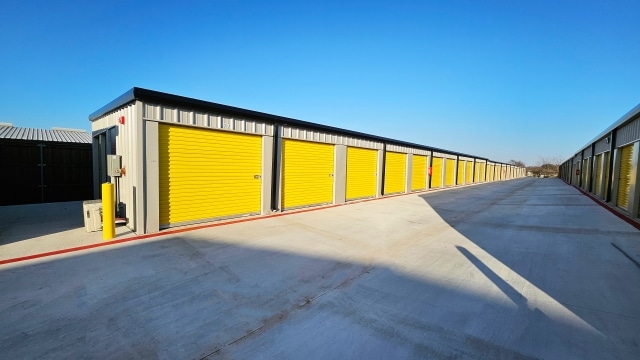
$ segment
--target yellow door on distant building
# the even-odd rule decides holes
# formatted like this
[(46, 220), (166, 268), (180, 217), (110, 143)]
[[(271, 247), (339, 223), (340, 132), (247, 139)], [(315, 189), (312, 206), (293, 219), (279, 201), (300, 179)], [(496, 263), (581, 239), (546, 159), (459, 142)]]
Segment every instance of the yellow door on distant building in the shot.
[(411, 176), (412, 174), (411, 185), (411, 190), (413, 191), (422, 190), (426, 189), (427, 165), (427, 156), (419, 155), (413, 155), (412, 160), (412, 169)]
[(596, 177), (595, 184), (593, 184), (593, 187), (595, 195), (600, 196), (601, 192), (600, 188), (602, 180), (602, 162), (603, 154), (598, 154), (600, 155), (596, 155), (595, 169), (595, 173)]
[(373, 149), (368, 149), (352, 147), (347, 147), (346, 193), (346, 200), (351, 200), (376, 196), (377, 184), (377, 173), (378, 151)]
[(288, 139), (283, 139), (282, 144), (282, 204), (283, 210), (314, 205), (333, 203), (334, 165), (334, 145), (330, 144)]
[(432, 162), (431, 184), (430, 187), (433, 188), (438, 188), (442, 187), (442, 178), (443, 162), (443, 158), (439, 157), (433, 157)]
[(386, 152), (385, 167), (384, 194), (401, 193), (405, 191), (406, 171), (406, 153)]
[(629, 209), (628, 208), (628, 204), (630, 188), (630, 180), (632, 167), (633, 145), (628, 145), (621, 148), (620, 151), (621, 156), (619, 177), (617, 199), (617, 206), (625, 210)]
[(446, 160), (446, 164), (445, 171), (446, 172), (445, 179), (445, 186), (454, 186), (455, 184), (455, 169), (456, 163), (455, 159), (451, 159), (447, 158)]

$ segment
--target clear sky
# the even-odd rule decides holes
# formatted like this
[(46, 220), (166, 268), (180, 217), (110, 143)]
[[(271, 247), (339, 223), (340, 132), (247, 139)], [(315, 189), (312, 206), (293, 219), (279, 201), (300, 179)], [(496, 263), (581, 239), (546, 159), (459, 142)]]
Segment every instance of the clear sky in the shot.
[(136, 86), (477, 155), (498, 161), (519, 160), (533, 166), (542, 156), (566, 158), (640, 102), (640, 0), (434, 1), (284, 1), (220, 0), (198, 1), (62, 1), (0, 0), (0, 122), (11, 122), (16, 126), (41, 128), (62, 127), (89, 129), (88, 115), (131, 88)]

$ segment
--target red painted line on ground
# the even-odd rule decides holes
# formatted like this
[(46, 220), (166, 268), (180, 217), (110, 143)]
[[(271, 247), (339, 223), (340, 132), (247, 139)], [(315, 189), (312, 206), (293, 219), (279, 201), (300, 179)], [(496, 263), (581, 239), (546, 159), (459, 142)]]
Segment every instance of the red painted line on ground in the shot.
[(598, 198), (594, 195), (574, 185), (571, 185), (565, 182), (566, 184), (575, 188), (583, 194), (590, 198), (593, 201), (613, 214), (640, 231), (640, 223), (632, 218), (626, 214), (619, 211), (614, 208), (607, 203)]
[(0, 265), (8, 264), (63, 254), (103, 247), (140, 240), (192, 231), (234, 224), (260, 220), (315, 211), (353, 204), (385, 199), (394, 197), (411, 195), (460, 187), (488, 183), (487, 181), (482, 183), (475, 183), (468, 185), (458, 185), (450, 187), (434, 189), (429, 189), (405, 193), (387, 195), (380, 197), (350, 201), (342, 204), (335, 204), (295, 210), (272, 214), (250, 217), (191, 226), (187, 226), (173, 229), (165, 230), (156, 233), (139, 235), (115, 240), (108, 240), (104, 242), (76, 247), (41, 253), (26, 256), (0, 260)]

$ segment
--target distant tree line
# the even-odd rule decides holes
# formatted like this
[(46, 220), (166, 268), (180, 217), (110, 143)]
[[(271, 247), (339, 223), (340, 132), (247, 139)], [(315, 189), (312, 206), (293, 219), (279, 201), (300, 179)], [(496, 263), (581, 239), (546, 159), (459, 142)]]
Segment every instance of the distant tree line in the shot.
[(530, 166), (526, 166), (524, 162), (517, 160), (510, 160), (509, 163), (513, 165), (526, 168), (528, 172), (532, 175), (536, 177), (544, 176), (545, 177), (554, 177), (558, 176), (559, 167), (562, 163), (562, 159), (558, 157), (541, 157), (538, 161), (536, 165)]

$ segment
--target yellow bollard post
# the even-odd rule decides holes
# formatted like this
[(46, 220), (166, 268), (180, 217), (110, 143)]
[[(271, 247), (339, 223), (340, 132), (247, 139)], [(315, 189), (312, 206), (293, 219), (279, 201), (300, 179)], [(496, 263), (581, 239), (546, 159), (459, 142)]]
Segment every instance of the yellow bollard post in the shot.
[(103, 240), (112, 240), (115, 236), (115, 216), (114, 193), (114, 184), (110, 183), (102, 183), (102, 209), (103, 231)]

